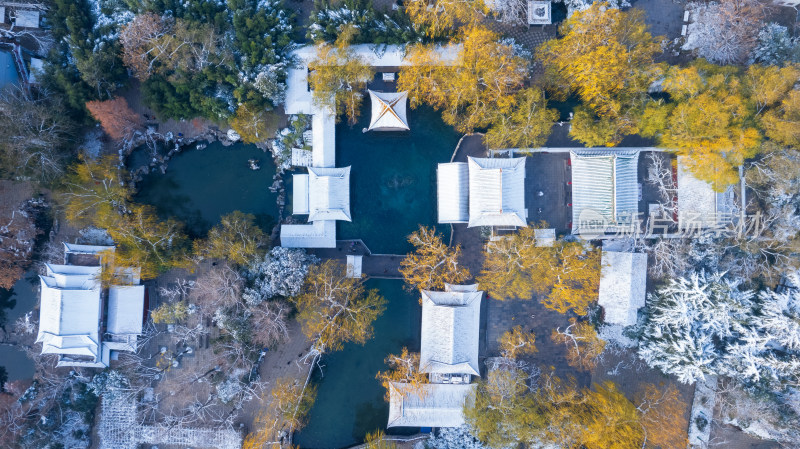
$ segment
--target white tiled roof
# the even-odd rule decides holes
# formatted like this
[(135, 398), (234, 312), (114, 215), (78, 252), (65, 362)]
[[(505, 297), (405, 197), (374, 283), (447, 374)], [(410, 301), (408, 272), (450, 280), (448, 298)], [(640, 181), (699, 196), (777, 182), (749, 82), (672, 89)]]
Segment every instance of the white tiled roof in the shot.
[(467, 164), (462, 162), (454, 162), (452, 163), (439, 163), (437, 169), (437, 191), (438, 223), (466, 223), (469, 219), (469, 174)]
[(309, 214), (309, 174), (292, 174), (292, 189), (293, 193), (292, 202), (292, 214), (300, 215)]
[(42, 353), (70, 354), (74, 355), (99, 356), (99, 333), (101, 306), (101, 294), (100, 285), (95, 282), (79, 285), (75, 282), (68, 280), (60, 286), (56, 278), (48, 276), (40, 276), (41, 284), (41, 298), (39, 328), (36, 342), (43, 344)]
[(338, 220), (351, 221), (350, 210), (350, 166), (339, 168), (327, 168), (309, 167), (309, 221), (328, 220)]
[(483, 292), (475, 290), (438, 292), (422, 290), (422, 310), (420, 371), (428, 373), (442, 373), (479, 375), (478, 357), (479, 345), (480, 305)]
[(480, 226), (527, 226), (524, 198), (525, 170), (525, 158), (477, 158), (469, 157), (469, 227)]
[(143, 321), (145, 288), (143, 285), (134, 285), (132, 286), (113, 286), (109, 287), (107, 332), (113, 334), (121, 335), (128, 334), (141, 334)]
[(625, 326), (636, 324), (638, 308), (645, 306), (647, 262), (647, 256), (641, 253), (602, 251), (601, 275), (598, 304), (604, 308), (605, 323), (618, 324)]
[(710, 183), (698, 179), (686, 168), (684, 156), (678, 156), (677, 186), (678, 192), (678, 222), (681, 229), (701, 229), (729, 222), (734, 208), (734, 198), (733, 185), (724, 192), (715, 192)]
[(280, 234), (281, 247), (292, 248), (336, 248), (336, 222), (332, 220), (322, 220), (307, 224), (287, 224), (281, 225)]
[(586, 225), (587, 219), (600, 219), (609, 227), (630, 224), (636, 217), (638, 210), (638, 183), (637, 179), (639, 150), (630, 150), (585, 149), (570, 151), (572, 170), (572, 201), (573, 219), (572, 230), (573, 234), (580, 233), (582, 224)]
[(389, 387), (390, 393), (390, 406), (388, 423), (387, 427), (457, 427), (464, 424), (463, 408), (466, 402), (471, 399), (477, 384), (423, 384), (421, 393), (409, 391), (407, 384), (392, 382)]

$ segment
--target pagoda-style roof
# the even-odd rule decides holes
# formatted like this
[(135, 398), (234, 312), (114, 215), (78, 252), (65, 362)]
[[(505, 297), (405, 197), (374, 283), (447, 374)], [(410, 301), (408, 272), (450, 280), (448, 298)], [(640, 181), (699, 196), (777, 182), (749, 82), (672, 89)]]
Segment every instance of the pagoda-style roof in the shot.
[(407, 92), (392, 93), (378, 92), (369, 90), (370, 97), (372, 102), (372, 116), (368, 131), (407, 131), (410, 129), (407, 122), (406, 113)]

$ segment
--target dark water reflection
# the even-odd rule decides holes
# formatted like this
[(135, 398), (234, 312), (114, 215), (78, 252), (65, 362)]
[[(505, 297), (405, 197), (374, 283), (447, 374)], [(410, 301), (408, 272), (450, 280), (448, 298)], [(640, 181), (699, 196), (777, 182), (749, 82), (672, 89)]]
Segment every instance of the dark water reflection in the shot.
[[(237, 210), (255, 215), (259, 226), (269, 233), (277, 218), (277, 194), (270, 192), (269, 188), (273, 183), (275, 169), (270, 153), (264, 152), (253, 145), (237, 144), (225, 147), (218, 142), (212, 142), (203, 150), (189, 149), (171, 158), (165, 175), (156, 169), (139, 182), (135, 201), (155, 206), (160, 216), (175, 218), (185, 223), (190, 234), (194, 236), (202, 236), (219, 221), (220, 216)], [(251, 158), (257, 160), (261, 170), (251, 170), (248, 163)]]
[[(24, 275), (10, 290), (0, 289), (0, 324), (6, 332), (11, 332), (12, 325), (17, 319), (34, 310), (38, 301), (37, 292), (38, 278), (32, 269)], [(30, 378), (34, 373), (34, 363), (20, 348), (0, 343), (0, 366), (6, 370), (9, 381)]]
[(388, 301), (386, 311), (374, 323), (374, 337), (364, 345), (347, 344), (342, 351), (333, 353), (323, 359), (324, 376), (317, 378), (318, 392), (316, 402), (309, 415), (309, 424), (295, 436), (294, 443), (305, 449), (330, 449), (346, 447), (361, 442), (367, 432), (386, 428), (388, 417), (388, 403), (384, 401), (385, 391), (375, 376), (378, 372), (387, 370), (384, 360), (388, 354), (399, 354), (404, 346), (413, 352), (419, 351), (419, 342), (421, 311), (417, 296), (404, 291), (402, 281), (373, 279), (366, 282), (367, 288), (377, 288)]
[[(436, 171), (438, 163), (449, 162), (460, 137), (453, 128), (443, 123), (439, 113), (427, 107), (421, 107), (408, 111), (409, 132), (362, 132), (363, 128), (368, 127), (370, 116), (370, 102), (365, 102), (360, 122), (351, 128), (345, 123), (337, 125), (336, 134), (337, 166), (351, 166), (351, 208), (352, 222), (338, 222), (339, 239), (361, 238), (373, 253), (404, 254), (412, 248), (406, 239), (407, 235), (416, 230), (420, 225), (437, 226)], [(449, 226), (439, 226), (440, 231), (446, 234), (445, 242), (449, 237)]]

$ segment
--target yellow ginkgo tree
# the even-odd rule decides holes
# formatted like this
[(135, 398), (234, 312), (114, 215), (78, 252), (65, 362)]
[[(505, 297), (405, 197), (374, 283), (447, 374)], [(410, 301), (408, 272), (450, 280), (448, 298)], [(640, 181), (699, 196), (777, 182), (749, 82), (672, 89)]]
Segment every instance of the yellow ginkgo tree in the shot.
[(605, 2), (597, 2), (584, 11), (577, 11), (561, 25), (561, 38), (546, 41), (538, 50), (537, 57), (544, 64), (547, 84), (550, 91), (565, 98), (568, 93), (576, 93), (583, 105), (576, 110), (570, 136), (590, 146), (613, 146), (620, 142), (624, 136), (637, 133), (639, 129), (639, 122), (648, 99), (647, 95), (648, 87), (661, 76), (662, 67), (654, 62), (655, 56), (662, 52), (658, 40), (648, 32), (643, 11), (634, 9), (627, 11), (611, 8)]

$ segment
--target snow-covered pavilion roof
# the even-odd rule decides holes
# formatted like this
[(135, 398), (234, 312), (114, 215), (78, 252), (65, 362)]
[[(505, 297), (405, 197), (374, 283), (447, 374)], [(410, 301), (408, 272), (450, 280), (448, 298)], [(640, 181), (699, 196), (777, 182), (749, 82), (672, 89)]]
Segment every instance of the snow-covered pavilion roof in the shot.
[(389, 417), (387, 427), (457, 427), (464, 424), (463, 408), (466, 402), (472, 399), (472, 393), (478, 384), (423, 384), (421, 391), (410, 391), (408, 384), (393, 382), (389, 386), (390, 399)]
[(144, 305), (145, 287), (142, 285), (132, 285), (130, 286), (112, 286), (109, 288), (108, 301), (108, 319), (106, 329), (108, 333), (120, 335), (129, 334), (133, 334), (138, 335), (142, 333), (142, 328), (144, 313)]
[(317, 167), (326, 167), (330, 168), (335, 166), (335, 137), (336, 115), (326, 110), (322, 109), (313, 112), (312, 121), (312, 166)]
[(40, 13), (38, 10), (26, 9), (21, 9), (17, 8), (15, 11), (16, 20), (15, 21), (15, 26), (19, 27), (32, 28), (39, 28), (40, 17)]
[(85, 289), (89, 290), (95, 288), (100, 276), (101, 270), (101, 266), (87, 266), (65, 265), (53, 264), (45, 263), (46, 275), (44, 278), (51, 286), (57, 288), (80, 289)]
[[(43, 343), (42, 353), (66, 354), (99, 357), (99, 328), (101, 316), (101, 295), (100, 284), (93, 280), (86, 281), (87, 274), (65, 274), (62, 266), (51, 266), (48, 267), (48, 273), (58, 274), (68, 278), (60, 280), (53, 276), (40, 276), (41, 284), (41, 298), (39, 327), (36, 341)], [(95, 278), (99, 273), (99, 267), (95, 267), (97, 272), (88, 276)], [(73, 276), (77, 279), (68, 279)], [(63, 272), (57, 273), (51, 270)]]
[(282, 247), (291, 248), (336, 248), (336, 222), (333, 220), (319, 220), (308, 224), (282, 224), (280, 230), (280, 241)]
[(477, 158), (469, 157), (469, 218), (468, 227), (481, 226), (527, 226), (524, 198), (525, 164), (526, 158)]
[(598, 225), (597, 220), (601, 220), (603, 225), (609, 226), (626, 225), (632, 222), (638, 211), (638, 183), (637, 179), (639, 150), (587, 149), (570, 151), (572, 170), (572, 201), (573, 219), (572, 230), (573, 234), (581, 233), (581, 228), (593, 228)]
[(420, 371), (427, 373), (458, 374), (469, 374), (479, 376), (478, 354), (479, 344), (480, 306), (483, 293), (472, 286), (462, 290), (455, 286), (448, 286), (450, 291), (438, 292), (422, 290), (422, 310)]
[(469, 172), (467, 163), (461, 162), (452, 162), (450, 163), (439, 163), (437, 169), (437, 191), (438, 223), (466, 223), (469, 219)]
[(685, 164), (685, 157), (677, 156), (678, 221), (680, 229), (701, 229), (729, 222), (732, 218), (734, 206), (734, 194), (732, 185), (724, 192), (715, 192), (710, 183), (698, 179), (688, 170)]
[(64, 242), (63, 244), (66, 252), (76, 254), (93, 254), (98, 255), (105, 251), (115, 251), (115, 247), (113, 246), (91, 245), (75, 244)]
[(309, 216), (308, 221), (329, 220), (340, 220), (351, 221), (350, 210), (350, 167), (334, 168), (309, 167)]
[(372, 110), (371, 121), (368, 130), (373, 131), (406, 131), (410, 129), (407, 121), (406, 112), (407, 92), (377, 92), (369, 89)]
[(552, 23), (551, 11), (552, 7), (551, 1), (541, 1), (527, 0), (527, 21), (528, 25), (548, 25)]
[(309, 174), (292, 174), (292, 189), (293, 193), (292, 202), (292, 214), (299, 215), (309, 214)]
[(637, 310), (645, 305), (647, 260), (647, 256), (642, 253), (619, 252), (613, 251), (602, 251), (602, 257), (598, 304), (604, 308), (605, 323), (627, 326), (637, 323)]
[[(313, 104), (312, 95), (308, 83), (308, 64), (316, 58), (317, 48), (313, 44), (292, 50), (291, 57), (297, 63), (288, 69), (285, 108), (286, 114), (297, 114), (301, 113), (318, 115), (321, 111)], [(406, 46), (401, 45), (387, 45), (376, 46), (372, 44), (351, 45), (349, 49), (371, 67), (378, 69), (385, 67), (401, 67), (411, 65), (407, 58)], [(458, 45), (450, 45), (448, 46), (438, 46), (434, 49), (438, 62), (449, 64), (456, 60), (458, 54), (462, 47)]]

